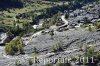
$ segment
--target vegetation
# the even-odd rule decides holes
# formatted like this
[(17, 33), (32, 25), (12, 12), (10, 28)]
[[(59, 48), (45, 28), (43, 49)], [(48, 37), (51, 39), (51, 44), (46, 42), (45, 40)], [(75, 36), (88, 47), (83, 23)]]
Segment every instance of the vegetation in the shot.
[[(100, 60), (99, 58), (100, 54), (100, 52), (96, 52), (94, 47), (87, 47), (84, 55), (85, 59), (83, 60), (85, 60), (83, 64), (86, 65), (95, 65), (93, 66), (97, 65)], [(86, 57), (88, 57), (88, 59), (87, 61)], [(88, 60), (88, 63), (87, 62)]]
[[(43, 28), (47, 28), (51, 26), (52, 25), (58, 21), (55, 20), (59, 20), (55, 18), (59, 16), (54, 14), (57, 14), (60, 9), (61, 12), (61, 10), (63, 11), (64, 9), (62, 10), (63, 6), (61, 5), (63, 4), (59, 5), (52, 5), (55, 3), (51, 4), (47, 4), (45, 3), (41, 4), (37, 3), (33, 4), (35, 3), (28, 5), (24, 5), (26, 6), (20, 9), (18, 8), (15, 9), (15, 8), (4, 10), (0, 12), (1, 13), (0, 16), (1, 14), (0, 21), (0, 27), (8, 32), (8, 31), (14, 35), (15, 36), (23, 36), (23, 34), (29, 34), (31, 32), (35, 32), (41, 29), (35, 30), (33, 29), (32, 26), (33, 25), (38, 23), (39, 21), (39, 19), (45, 19), (45, 21), (43, 25)], [(50, 19), (47, 23), (47, 19), (50, 18)], [(6, 3), (7, 0), (5, 0)], [(21, 1), (19, 0), (18, 0), (19, 2)], [(53, 16), (54, 15), (56, 16)]]
[[(45, 28), (49, 28), (50, 26), (55, 25), (59, 22), (60, 16), (60, 12), (58, 12), (58, 13), (54, 15), (54, 16), (47, 20), (44, 20), (44, 22), (42, 26)], [(51, 13), (52, 13), (52, 12), (51, 11)]]
[(51, 37), (51, 39), (53, 39), (54, 31), (53, 30), (49, 32), (49, 33)]
[(89, 31), (92, 31), (92, 29), (90, 25), (89, 25), (88, 29), (89, 27)]
[(30, 59), (28, 60), (29, 64), (30, 65), (34, 64), (33, 63), (32, 59)]
[(63, 48), (63, 43), (61, 41), (57, 41), (53, 46), (52, 48), (53, 52), (62, 51), (63, 50), (62, 46)]
[(86, 50), (85, 56), (90, 57), (94, 56), (94, 47), (87, 47)]
[(95, 26), (93, 26), (89, 25), (88, 28), (88, 30), (92, 32), (97, 30)]
[(20, 54), (18, 53), (23, 54), (23, 49), (24, 45), (22, 45), (21, 41), (20, 43), (20, 38), (18, 37), (8, 43), (5, 47), (5, 50), (6, 54), (11, 55), (15, 55), (16, 53)]
[(99, 50), (96, 54), (97, 59), (99, 59), (100, 61), (100, 52)]
[(96, 25), (96, 27), (99, 31), (100, 29), (100, 22), (97, 22)]

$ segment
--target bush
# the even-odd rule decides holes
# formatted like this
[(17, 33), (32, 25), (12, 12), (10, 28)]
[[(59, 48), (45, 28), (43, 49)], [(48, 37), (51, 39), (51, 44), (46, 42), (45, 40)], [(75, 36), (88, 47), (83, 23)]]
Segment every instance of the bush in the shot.
[(14, 52), (12, 48), (10, 47), (12, 46), (6, 45), (5, 49), (6, 53), (7, 54), (14, 55)]
[(21, 53), (23, 53), (23, 45), (22, 44), (18, 44), (17, 47), (18, 51)]
[(96, 28), (99, 29), (100, 29), (100, 22), (97, 22), (96, 24)]
[(92, 31), (92, 28), (89, 24), (89, 28), (88, 26), (89, 31)]
[(97, 52), (96, 56), (98, 60), (99, 59), (100, 61), (100, 52)]
[(89, 57), (93, 57), (94, 55), (94, 47), (87, 47), (86, 49), (85, 56)]
[(31, 65), (33, 64), (32, 59), (29, 59), (28, 61), (30, 66)]
[[(87, 47), (85, 54), (84, 58), (85, 56), (84, 61), (84, 63), (82, 64), (89, 66), (93, 65), (94, 66), (95, 66), (99, 63), (100, 59), (100, 52), (96, 52), (94, 51), (94, 47)], [(86, 58), (87, 56), (88, 58), (89, 59)]]
[(20, 39), (18, 36), (17, 38), (16, 38), (8, 43), (5, 47), (5, 50), (6, 54), (11, 55), (13, 55), (18, 52), (21, 53), (23, 53), (23, 47), (25, 47), (21, 44)]
[(55, 43), (52, 48), (53, 50), (53, 52), (62, 51), (63, 50), (62, 46), (63, 46), (62, 42), (59, 41)]

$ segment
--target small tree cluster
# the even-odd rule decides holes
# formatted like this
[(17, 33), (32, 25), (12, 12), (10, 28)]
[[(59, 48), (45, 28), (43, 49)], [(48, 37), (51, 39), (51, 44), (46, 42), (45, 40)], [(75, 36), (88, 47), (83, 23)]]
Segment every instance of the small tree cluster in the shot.
[(44, 20), (42, 27), (44, 28), (48, 28), (47, 29), (51, 26), (54, 25), (58, 22), (59, 22), (60, 17), (58, 16), (60, 16), (60, 12), (58, 12), (58, 13), (52, 16), (49, 20), (45, 19)]
[(5, 47), (5, 50), (6, 54), (11, 55), (13, 55), (17, 53), (23, 53), (23, 47), (25, 47), (21, 44), (20, 39), (18, 36), (17, 38), (8, 43)]

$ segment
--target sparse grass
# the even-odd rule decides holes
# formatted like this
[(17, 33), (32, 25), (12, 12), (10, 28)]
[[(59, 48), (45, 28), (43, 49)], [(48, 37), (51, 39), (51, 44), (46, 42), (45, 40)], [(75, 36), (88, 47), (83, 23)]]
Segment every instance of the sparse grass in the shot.
[(96, 27), (94, 26), (88, 26), (88, 30), (93, 32), (96, 31)]

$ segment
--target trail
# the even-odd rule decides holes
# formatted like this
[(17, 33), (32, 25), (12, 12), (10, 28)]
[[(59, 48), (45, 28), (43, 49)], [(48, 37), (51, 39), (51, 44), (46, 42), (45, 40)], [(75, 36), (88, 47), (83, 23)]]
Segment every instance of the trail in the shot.
[(65, 19), (65, 15), (62, 15), (61, 17), (62, 21), (66, 24), (59, 26), (59, 28), (66, 26), (68, 26), (69, 22), (68, 24), (68, 20)]

